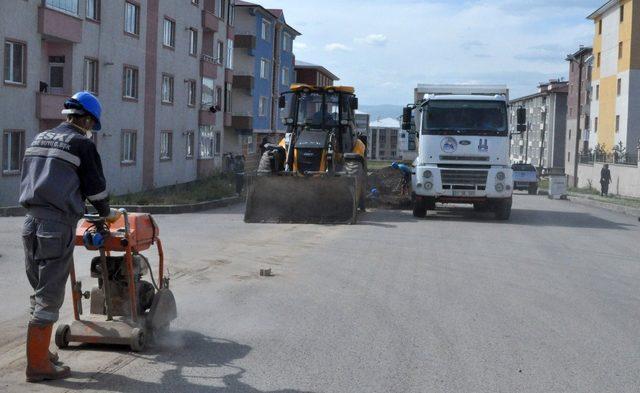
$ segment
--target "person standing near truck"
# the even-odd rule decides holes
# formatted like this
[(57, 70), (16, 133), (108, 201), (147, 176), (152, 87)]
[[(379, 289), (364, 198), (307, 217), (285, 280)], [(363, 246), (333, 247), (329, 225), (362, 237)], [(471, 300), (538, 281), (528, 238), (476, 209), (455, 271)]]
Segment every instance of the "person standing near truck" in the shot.
[(608, 196), (608, 193), (609, 185), (611, 182), (611, 175), (608, 164), (604, 164), (604, 165), (601, 171), (601, 177), (600, 181), (601, 187), (601, 196)]
[(101, 217), (106, 217), (108, 222), (115, 222), (120, 215), (118, 211), (111, 209), (100, 157), (91, 138), (91, 132), (100, 130), (101, 105), (95, 96), (87, 92), (79, 92), (65, 102), (62, 112), (68, 118), (56, 128), (41, 132), (26, 150), (23, 164), (19, 202), (27, 211), (22, 232), (27, 277), (34, 292), (30, 297), (31, 305), (31, 318), (28, 325), (26, 349), (27, 355), (26, 381), (33, 382), (65, 378), (70, 375), (69, 367), (61, 366), (56, 355), (49, 352), (49, 347), (53, 325), (58, 320), (59, 310), (63, 303), (66, 285), (73, 257), (75, 229), (78, 221), (85, 212), (85, 198), (95, 207)]

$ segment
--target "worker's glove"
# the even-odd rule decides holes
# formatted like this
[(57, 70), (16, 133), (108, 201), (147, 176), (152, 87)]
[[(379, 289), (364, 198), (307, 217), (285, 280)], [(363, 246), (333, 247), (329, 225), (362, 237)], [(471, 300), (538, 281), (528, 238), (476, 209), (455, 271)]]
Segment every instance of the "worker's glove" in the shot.
[(122, 215), (122, 213), (118, 210), (111, 208), (109, 214), (105, 219), (107, 223), (112, 224), (116, 222)]

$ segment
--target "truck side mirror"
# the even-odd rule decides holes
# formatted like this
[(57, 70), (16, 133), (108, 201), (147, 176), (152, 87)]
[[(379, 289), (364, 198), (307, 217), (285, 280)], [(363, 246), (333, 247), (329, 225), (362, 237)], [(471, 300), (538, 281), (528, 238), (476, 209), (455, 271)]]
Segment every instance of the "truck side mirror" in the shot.
[(357, 110), (359, 106), (358, 98), (356, 97), (352, 97), (351, 102), (351, 109), (353, 110)]
[(402, 125), (402, 129), (407, 131), (411, 130), (412, 126), (412, 116), (413, 108), (409, 107), (404, 107), (403, 110)]
[(284, 96), (280, 96), (279, 98), (278, 105), (280, 109), (284, 109), (286, 106), (286, 100)]
[(522, 107), (521, 107), (517, 109), (517, 131), (521, 133), (526, 131), (527, 116), (527, 112), (526, 108)]

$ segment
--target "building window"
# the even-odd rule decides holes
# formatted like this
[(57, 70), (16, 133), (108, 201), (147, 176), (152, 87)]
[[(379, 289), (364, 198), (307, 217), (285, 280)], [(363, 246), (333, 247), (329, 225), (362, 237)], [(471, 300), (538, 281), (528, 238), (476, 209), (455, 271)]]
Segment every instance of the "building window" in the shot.
[(174, 77), (170, 75), (163, 75), (162, 78), (161, 95), (161, 99), (163, 103), (167, 103), (172, 104), (174, 100)]
[(138, 71), (136, 68), (125, 66), (123, 74), (123, 97), (130, 99), (138, 99)]
[(47, 7), (63, 11), (64, 12), (69, 13), (74, 15), (78, 15), (78, 9), (79, 9), (78, 5), (79, 1), (77, 0), (46, 0), (45, 4)]
[(198, 32), (195, 28), (190, 28), (189, 31), (189, 54), (193, 56), (197, 56), (198, 50)]
[(621, 59), (622, 59), (623, 55), (623, 42), (619, 42), (618, 49), (618, 58)]
[(290, 71), (287, 67), (283, 67), (282, 69), (282, 73), (281, 78), (282, 82), (281, 83), (286, 86), (290, 85)]
[(160, 160), (164, 161), (171, 160), (172, 156), (172, 151), (173, 133), (170, 131), (162, 131), (160, 137)]
[(125, 21), (124, 32), (135, 35), (139, 35), (140, 28), (139, 23), (139, 18), (140, 10), (138, 5), (133, 3), (125, 2)]
[(567, 162), (570, 162), (570, 154), (572, 153), (568, 152), (567, 155)]
[(622, 90), (622, 80), (620, 77), (617, 81), (617, 96), (621, 96)]
[(600, 20), (598, 22), (598, 34), (601, 35), (602, 35), (603, 27), (603, 22), (604, 21)]
[(86, 7), (86, 16), (87, 18), (95, 21), (99, 21), (100, 19), (100, 12), (101, 4), (100, 6), (101, 1), (99, 0), (87, 0)]
[(194, 156), (195, 140), (195, 136), (193, 131), (187, 131), (185, 134), (185, 157), (188, 159), (192, 159)]
[(123, 130), (121, 136), (121, 163), (126, 165), (132, 164), (136, 162), (136, 153), (137, 135), (136, 131), (132, 130)]
[(222, 108), (223, 102), (223, 91), (221, 87), (217, 87), (216, 90), (215, 104), (218, 110), (219, 110)]
[(624, 21), (624, 12), (625, 10), (624, 5), (621, 5), (620, 8), (620, 23), (623, 23)]
[(620, 115), (617, 115), (616, 117), (616, 121), (615, 130), (617, 134), (620, 130)]
[(221, 145), (222, 147), (221, 140), (221, 134), (219, 131), (215, 133), (215, 145), (214, 143), (215, 149), (215, 154), (218, 155), (221, 153)]
[(208, 159), (213, 158), (214, 154), (214, 138), (215, 138), (212, 126), (203, 126), (205, 125), (199, 127), (199, 159)]
[(219, 64), (223, 64), (224, 56), (224, 46), (223, 42), (219, 41), (217, 43), (217, 57), (216, 62)]
[(268, 40), (270, 39), (270, 35), (271, 23), (268, 21), (263, 19), (262, 21), (261, 28), (261, 38), (264, 40)]
[(283, 32), (283, 42), (282, 46), (283, 51), (288, 52), (292, 52), (292, 37), (289, 33), (285, 32), (284, 34)]
[(597, 68), (600, 68), (601, 64), (601, 54), (599, 51), (597, 54)]
[(175, 21), (165, 17), (163, 24), (163, 44), (165, 47), (174, 48), (175, 46), (175, 36), (176, 26)]
[(598, 85), (596, 85), (596, 91), (595, 100), (599, 100), (600, 92), (600, 86)]
[(234, 26), (235, 20), (235, 6), (234, 2), (229, 2), (228, 7), (228, 18), (227, 22), (229, 26)]
[(215, 0), (215, 14), (218, 18), (222, 19), (223, 17), (223, 0)]
[(266, 97), (260, 97), (258, 105), (258, 108), (259, 116), (263, 117), (266, 116), (267, 109), (268, 105), (268, 98)]
[(225, 86), (225, 93), (224, 91), (225, 97), (225, 112), (227, 113), (231, 113), (232, 111), (232, 102), (231, 98), (232, 88), (232, 84), (230, 83), (226, 83)]
[(598, 132), (599, 124), (599, 119), (600, 118), (596, 117), (594, 119), (594, 132)]
[(197, 94), (196, 80), (190, 80), (187, 82), (188, 92), (188, 96), (187, 105), (190, 107), (195, 107), (196, 104)]
[(97, 94), (98, 92), (98, 61), (94, 59), (85, 58), (84, 63), (84, 74), (83, 89), (92, 93)]
[(231, 69), (233, 69), (233, 51), (234, 45), (233, 40), (229, 39), (227, 39), (227, 53), (226, 64), (226, 68)]
[(3, 153), (2, 168), (4, 174), (16, 174), (20, 172), (22, 163), (23, 155), (25, 148), (25, 132), (16, 130), (8, 130), (3, 132), (3, 142), (2, 149)]
[(263, 79), (269, 79), (269, 72), (270, 64), (269, 60), (265, 59), (261, 59), (260, 68), (260, 77)]
[(214, 80), (210, 78), (203, 77), (202, 80), (201, 106), (204, 108), (213, 106), (214, 102), (214, 98), (213, 94), (214, 88)]
[(21, 43), (10, 41), (5, 41), (4, 48), (4, 81), (8, 83), (19, 84), (26, 84), (26, 45)]

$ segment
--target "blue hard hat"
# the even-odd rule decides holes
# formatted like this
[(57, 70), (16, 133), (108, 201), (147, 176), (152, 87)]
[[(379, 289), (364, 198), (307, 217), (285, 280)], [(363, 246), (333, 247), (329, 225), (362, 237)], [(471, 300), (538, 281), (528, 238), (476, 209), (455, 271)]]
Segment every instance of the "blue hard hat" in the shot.
[(99, 100), (91, 93), (86, 91), (82, 91), (75, 94), (69, 99), (65, 101), (64, 106), (63, 114), (78, 114), (82, 115), (87, 113), (93, 117), (95, 121), (95, 125), (93, 130), (97, 131), (101, 130), (101, 123), (100, 121), (102, 109)]
[(393, 169), (397, 169), (399, 168), (399, 164), (397, 162), (393, 162), (391, 165), (391, 167), (395, 168)]

